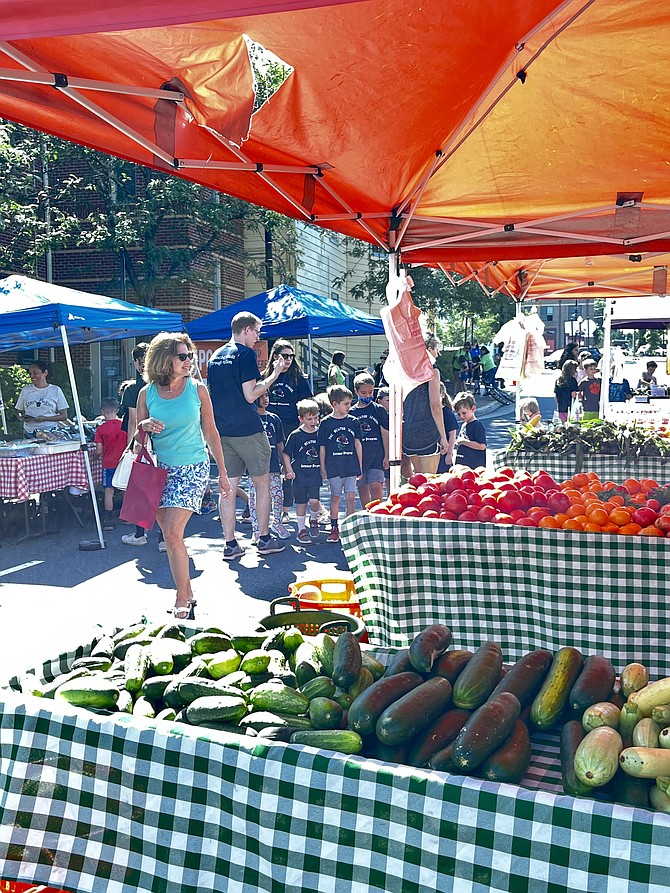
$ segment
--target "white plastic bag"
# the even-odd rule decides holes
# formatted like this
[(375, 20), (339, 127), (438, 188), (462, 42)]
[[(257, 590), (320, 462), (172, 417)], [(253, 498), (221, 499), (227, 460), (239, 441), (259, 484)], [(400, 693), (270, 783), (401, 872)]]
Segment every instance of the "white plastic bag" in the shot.
[(583, 411), (581, 402), (579, 398), (575, 397), (572, 402), (568, 415), (568, 421), (575, 423), (577, 423), (582, 420)]

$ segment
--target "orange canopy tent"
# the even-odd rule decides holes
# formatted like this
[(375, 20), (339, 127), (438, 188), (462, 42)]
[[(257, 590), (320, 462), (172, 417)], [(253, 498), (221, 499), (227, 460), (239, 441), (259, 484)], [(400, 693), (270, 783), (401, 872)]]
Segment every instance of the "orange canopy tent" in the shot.
[[(0, 116), (181, 176), (309, 222), (400, 251), (405, 262), (426, 263), (670, 251), (670, 180), (667, 173), (670, 123), (670, 7), (641, 0), (515, 0), (370, 0), (324, 5), (324, 0), (160, 0), (108, 0), (86, 6), (58, 0), (0, 0)], [(272, 99), (254, 115), (252, 75), (244, 34), (288, 63), (294, 70)]]

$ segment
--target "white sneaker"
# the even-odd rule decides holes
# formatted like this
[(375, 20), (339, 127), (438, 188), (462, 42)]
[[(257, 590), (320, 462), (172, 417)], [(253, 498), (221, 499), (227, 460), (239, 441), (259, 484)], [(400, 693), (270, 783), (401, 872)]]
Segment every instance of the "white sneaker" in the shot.
[(292, 535), (291, 531), (286, 528), (283, 523), (279, 522), (275, 527), (273, 527), (271, 531), (273, 535), (280, 539), (289, 539)]
[(127, 545), (134, 546), (143, 546), (147, 545), (147, 539), (146, 535), (139, 536), (139, 537), (134, 534), (128, 534), (121, 537), (122, 542)]
[(167, 551), (167, 546), (165, 541), (161, 540), (158, 544), (158, 551), (164, 553), (168, 552)]

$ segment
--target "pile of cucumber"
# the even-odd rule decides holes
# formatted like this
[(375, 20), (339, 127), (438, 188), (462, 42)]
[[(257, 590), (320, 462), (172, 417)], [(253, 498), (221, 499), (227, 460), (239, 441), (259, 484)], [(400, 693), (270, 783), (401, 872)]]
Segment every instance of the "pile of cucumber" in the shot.
[(460, 774), (470, 774), (497, 782), (519, 783), (531, 763), (531, 732), (552, 729), (561, 731), (561, 763), (564, 791), (574, 796), (592, 796), (670, 811), (670, 677), (650, 683), (644, 666), (629, 663), (618, 680), (613, 664), (601, 654), (584, 658), (578, 649), (566, 646), (553, 653), (543, 649), (532, 650), (510, 666), (504, 665), (500, 645), (489, 640), (476, 650), (450, 649), (453, 635), (447, 626), (437, 623), (427, 627), (385, 667), (350, 634), (305, 636), (295, 627), (231, 637), (219, 628), (207, 629), (186, 639), (180, 626), (136, 624), (98, 643), (89, 656), (75, 661), (69, 672), (42, 686), (24, 682), (23, 691), (103, 713), (120, 712), (352, 754), (362, 754), (387, 761)]
[(561, 751), (564, 789), (574, 796), (611, 795), (607, 798), (635, 805), (670, 812), (670, 676), (650, 683), (647, 669), (639, 663), (630, 663), (623, 669), (615, 698), (587, 706), (580, 720), (571, 720), (563, 726), (561, 737)]

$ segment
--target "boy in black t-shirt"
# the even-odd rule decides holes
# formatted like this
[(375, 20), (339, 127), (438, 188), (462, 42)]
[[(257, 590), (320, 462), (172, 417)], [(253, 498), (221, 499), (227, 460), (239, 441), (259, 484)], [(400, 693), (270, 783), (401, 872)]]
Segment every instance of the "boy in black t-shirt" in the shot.
[[(293, 480), (293, 492), (298, 530), (297, 538), (300, 543), (309, 543), (311, 539), (316, 540), (319, 536), (318, 518), (320, 505), (319, 498), (322, 480), (317, 442), (317, 432), (319, 421), (319, 404), (313, 399), (306, 399), (298, 402), (296, 408), (301, 425), (289, 434), (284, 446), (283, 461), (286, 479)], [(309, 533), (305, 527), (307, 502), (310, 508), (310, 516)]]
[(344, 489), (346, 505), (346, 516), (355, 511), (356, 486), (357, 478), (361, 475), (362, 459), (361, 431), (359, 421), (349, 414), (353, 397), (352, 392), (344, 386), (336, 385), (328, 388), (328, 397), (333, 409), (332, 413), (321, 422), (317, 439), (322, 477), (327, 478), (331, 494), (330, 503), (331, 529), (326, 542), (339, 542), (338, 518), (341, 495)]
[(457, 449), (456, 458), (456, 464), (464, 465), (474, 469), (481, 466), (486, 467), (486, 433), (483, 423), (476, 418), (476, 404), (472, 394), (468, 392), (461, 392), (454, 400), (453, 407), (462, 424), (455, 443)]
[(374, 386), (374, 378), (368, 373), (359, 373), (354, 380), (354, 389), (358, 400), (351, 410), (351, 415), (358, 419), (361, 428), (362, 458), (362, 473), (357, 483), (361, 506), (367, 505), (370, 501), (382, 499), (385, 470), (389, 468), (388, 457), (388, 428), (389, 424), (388, 413), (384, 408), (373, 400)]

